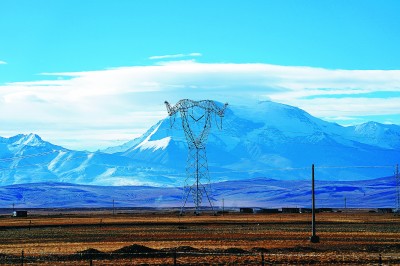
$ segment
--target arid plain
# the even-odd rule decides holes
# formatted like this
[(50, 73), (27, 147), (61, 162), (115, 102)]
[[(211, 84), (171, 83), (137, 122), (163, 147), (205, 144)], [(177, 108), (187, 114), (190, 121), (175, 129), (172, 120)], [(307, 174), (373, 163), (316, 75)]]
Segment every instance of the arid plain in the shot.
[(248, 214), (233, 212), (215, 216), (209, 213), (203, 213), (199, 216), (188, 214), (180, 217), (176, 211), (149, 211), (111, 214), (108, 210), (94, 213), (87, 212), (67, 213), (38, 213), (25, 218), (14, 218), (3, 214), (0, 219), (0, 264), (21, 264), (21, 259), (30, 265), (62, 264), (67, 265), (132, 265), (146, 264), (185, 265), (208, 264), (229, 265), (233, 264), (258, 265), (271, 263), (278, 264), (385, 264), (394, 265), (400, 263), (400, 215), (365, 212), (318, 213), (316, 217), (317, 221), (317, 234), (320, 238), (320, 243), (309, 243), (311, 232), (311, 213), (282, 214)]

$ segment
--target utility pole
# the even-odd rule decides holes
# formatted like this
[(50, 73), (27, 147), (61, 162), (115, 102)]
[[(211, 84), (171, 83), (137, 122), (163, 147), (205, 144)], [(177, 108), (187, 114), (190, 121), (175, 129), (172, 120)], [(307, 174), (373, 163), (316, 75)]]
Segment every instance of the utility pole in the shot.
[(115, 214), (115, 201), (113, 198), (113, 217)]
[(316, 235), (315, 220), (315, 186), (314, 181), (315, 177), (314, 164), (312, 164), (312, 235), (310, 238), (310, 242), (315, 243), (319, 243), (319, 236)]
[(400, 214), (400, 179), (399, 170), (399, 166), (400, 165), (396, 164), (396, 173), (395, 171), (396, 177), (396, 182), (397, 198), (397, 208), (396, 213)]
[(224, 216), (224, 198), (222, 198), (222, 216)]

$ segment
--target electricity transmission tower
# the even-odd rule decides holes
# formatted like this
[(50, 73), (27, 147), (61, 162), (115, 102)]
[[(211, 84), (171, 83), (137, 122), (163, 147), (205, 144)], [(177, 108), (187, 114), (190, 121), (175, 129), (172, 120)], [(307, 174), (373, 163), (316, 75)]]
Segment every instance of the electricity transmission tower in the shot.
[(220, 124), (219, 128), (222, 128), (222, 118), (228, 104), (227, 103), (221, 108), (216, 105), (214, 101), (208, 100), (195, 101), (187, 99), (179, 100), (173, 107), (166, 100), (165, 102), (168, 113), (171, 118), (171, 127), (175, 120), (175, 116), (179, 111), (182, 121), (182, 125), (188, 145), (188, 153), (186, 169), (186, 179), (184, 187), (184, 201), (181, 210), (181, 215), (190, 194), (192, 194), (195, 207), (195, 214), (199, 216), (199, 211), (202, 201), (204, 193), (205, 194), (213, 211), (214, 209), (210, 199), (210, 196), (206, 188), (210, 183), (206, 153), (206, 144), (211, 126), (212, 115), (220, 117)]

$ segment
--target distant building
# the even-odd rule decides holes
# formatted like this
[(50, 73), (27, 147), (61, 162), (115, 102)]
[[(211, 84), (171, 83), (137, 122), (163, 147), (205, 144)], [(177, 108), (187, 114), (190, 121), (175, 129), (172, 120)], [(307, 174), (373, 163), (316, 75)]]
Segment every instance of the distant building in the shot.
[(319, 212), (333, 212), (333, 208), (318, 208)]
[(258, 209), (257, 213), (279, 213), (281, 212), (280, 209), (265, 209), (263, 208), (259, 210)]
[(17, 211), (13, 211), (13, 215), (11, 216), (16, 217), (26, 217), (28, 216), (28, 212), (23, 210), (19, 210)]
[(379, 208), (377, 209), (378, 213), (393, 213), (393, 209), (391, 208)]
[(282, 213), (300, 213), (300, 208), (292, 208), (284, 207), (286, 208), (282, 208)]
[(240, 208), (240, 213), (254, 213), (254, 212), (253, 208)]
[(312, 209), (310, 208), (300, 208), (300, 213), (312, 213)]

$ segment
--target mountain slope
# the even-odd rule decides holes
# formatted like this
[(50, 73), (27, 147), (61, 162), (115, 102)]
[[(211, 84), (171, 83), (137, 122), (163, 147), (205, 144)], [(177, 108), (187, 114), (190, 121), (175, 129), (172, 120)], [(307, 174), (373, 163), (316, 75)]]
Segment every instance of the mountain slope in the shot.
[[(219, 117), (212, 117), (212, 126), (206, 147), (211, 182), (216, 182), (263, 177), (284, 180), (294, 180), (309, 179), (311, 164), (316, 164), (316, 177), (320, 180), (360, 180), (392, 175), (394, 166), (400, 158), (400, 126), (379, 124), (373, 122), (351, 127), (345, 127), (316, 118), (298, 108), (273, 102), (260, 102), (251, 106), (229, 106), (222, 121), (222, 129), (218, 129)], [(177, 115), (174, 119), (166, 118), (158, 122), (139, 138), (130, 141), (123, 145), (96, 152), (72, 151), (44, 141), (37, 135), (19, 135), (9, 138), (0, 138), (0, 181), (2, 185), (42, 182), (66, 182), (80, 184), (103, 185), (130, 185), (181, 186), (184, 182), (188, 149), (181, 118)], [(201, 115), (198, 121), (202, 122)]]
[[(229, 106), (223, 121), (223, 130), (218, 130), (213, 120), (211, 133), (207, 143), (207, 151), (210, 174), (215, 181), (231, 180), (263, 176), (280, 179), (304, 179), (309, 177), (309, 170), (293, 172), (279, 171), (283, 168), (309, 168), (313, 163), (319, 166), (349, 166), (345, 168), (326, 169), (319, 172), (319, 178), (327, 180), (354, 180), (369, 179), (392, 174), (393, 168), (351, 168), (350, 166), (394, 166), (400, 157), (400, 150), (395, 138), (400, 132), (400, 126), (375, 124), (383, 130), (378, 130), (362, 125), (355, 127), (345, 127), (316, 118), (298, 108), (271, 102), (261, 102), (254, 106)], [(153, 127), (136, 143), (120, 153), (124, 156), (148, 162), (171, 169), (185, 169), (187, 153), (187, 144), (182, 128), (182, 122), (178, 115), (172, 128), (168, 119), (163, 120)]]

